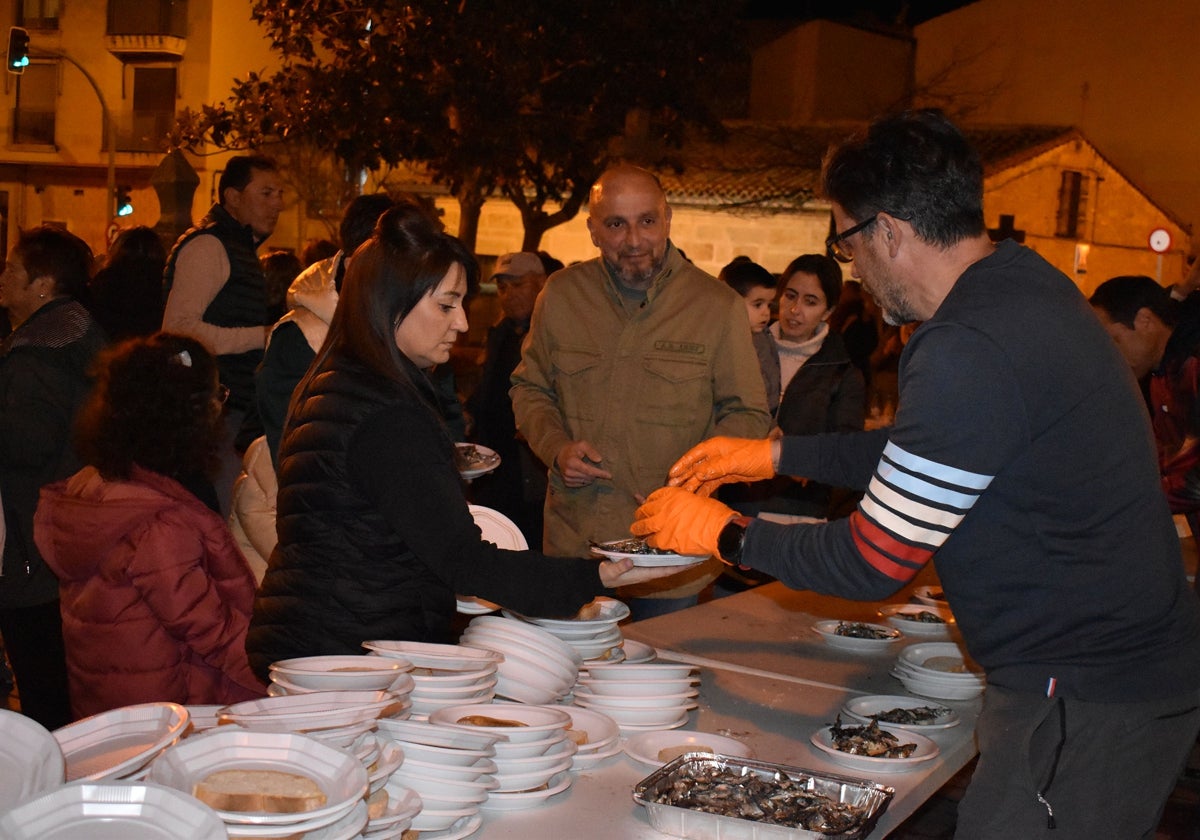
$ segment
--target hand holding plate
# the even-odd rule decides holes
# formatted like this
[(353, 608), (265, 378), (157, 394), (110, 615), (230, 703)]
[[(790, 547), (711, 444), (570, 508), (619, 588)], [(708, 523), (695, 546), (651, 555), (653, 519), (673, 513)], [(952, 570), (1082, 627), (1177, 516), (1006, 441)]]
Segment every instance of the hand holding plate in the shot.
[(600, 562), (599, 572), (602, 583), (609, 588), (614, 588), (647, 582), (672, 575), (688, 569), (692, 565), (654, 566), (655, 567), (635, 566), (631, 557), (618, 560)]

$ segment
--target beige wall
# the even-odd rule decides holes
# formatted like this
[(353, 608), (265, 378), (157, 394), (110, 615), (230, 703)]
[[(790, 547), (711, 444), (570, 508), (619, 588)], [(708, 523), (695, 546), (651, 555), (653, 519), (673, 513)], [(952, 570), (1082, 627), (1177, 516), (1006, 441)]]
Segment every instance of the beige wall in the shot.
[[(822, 252), (828, 231), (829, 213), (827, 205), (815, 203), (812, 208), (795, 215), (733, 214), (676, 206), (672, 212), (671, 239), (696, 265), (714, 275), (737, 255), (748, 256), (774, 273), (780, 272), (795, 257), (807, 252)], [(479, 255), (496, 255), (520, 249), (523, 231), (518, 210), (506, 201), (489, 201), (483, 210), (476, 250)], [(551, 229), (542, 240), (541, 249), (567, 264), (596, 257), (598, 253), (586, 229), (586, 208), (570, 222)], [(452, 198), (440, 198), (438, 204), (448, 231), (457, 230), (459, 206)]]
[(954, 61), (954, 55), (979, 54), (973, 64), (958, 67), (953, 77), (959, 89), (994, 92), (972, 118), (995, 123), (1040, 123), (1074, 125), (1149, 194), (1194, 227), (1200, 220), (1200, 68), (1200, 3), (1195, 0), (1158, 0), (1152, 3), (1105, 0), (980, 0), (916, 27), (918, 85)]
[[(1102, 281), (1118, 274), (1144, 274), (1157, 277), (1166, 284), (1180, 281), (1184, 273), (1183, 255), (1191, 245), (1186, 231), (1172, 222), (1092, 147), (1084, 143), (1067, 143), (986, 179), (985, 218), (988, 227), (996, 227), (1002, 214), (1014, 215), (1014, 225), (1026, 233), (1025, 243), (1073, 278), (1087, 295)], [(1066, 239), (1055, 236), (1059, 184), (1064, 170), (1080, 171), (1090, 180), (1085, 219), (1078, 239)], [(1149, 233), (1157, 227), (1167, 228), (1175, 247), (1161, 259), (1148, 248)], [(1087, 245), (1086, 272), (1075, 272), (1076, 243)]]

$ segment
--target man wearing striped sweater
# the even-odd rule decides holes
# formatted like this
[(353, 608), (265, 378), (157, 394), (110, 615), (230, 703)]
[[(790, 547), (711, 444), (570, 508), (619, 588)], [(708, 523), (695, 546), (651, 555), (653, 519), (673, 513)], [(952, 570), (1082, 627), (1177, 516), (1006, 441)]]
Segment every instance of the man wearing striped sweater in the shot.
[[(1159, 815), (1200, 728), (1200, 604), (1187, 586), (1171, 517), (1160, 491), (1152, 433), (1132, 373), (1074, 283), (1032, 251), (1009, 240), (993, 245), (983, 224), (981, 160), (959, 131), (938, 112), (921, 111), (885, 118), (830, 152), (822, 175), (837, 231), (827, 242), (831, 254), (852, 268), (892, 324), (920, 321), (899, 363), (899, 404), (893, 426), (869, 432), (756, 441), (716, 437), (697, 446), (672, 467), (670, 485), (647, 498), (632, 529), (655, 546), (690, 553), (718, 552), (722, 559), (770, 573), (789, 586), (867, 601), (891, 596), (932, 560), (970, 653), (986, 669), (988, 686), (977, 731), (981, 760), (958, 811), (958, 838), (1154, 837)], [(851, 517), (821, 525), (785, 525), (741, 518), (709, 496), (720, 483), (766, 478), (776, 472), (867, 491)]]

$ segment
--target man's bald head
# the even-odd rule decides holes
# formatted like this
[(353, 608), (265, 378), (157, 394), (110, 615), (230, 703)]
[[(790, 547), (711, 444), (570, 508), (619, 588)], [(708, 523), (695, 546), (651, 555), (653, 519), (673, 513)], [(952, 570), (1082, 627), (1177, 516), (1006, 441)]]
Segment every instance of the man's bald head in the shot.
[(648, 289), (663, 268), (669, 236), (671, 214), (663, 188), (655, 175), (647, 170), (627, 164), (620, 164), (605, 171), (591, 188), (587, 225), (594, 244), (599, 248), (606, 263), (622, 284), (635, 289)]

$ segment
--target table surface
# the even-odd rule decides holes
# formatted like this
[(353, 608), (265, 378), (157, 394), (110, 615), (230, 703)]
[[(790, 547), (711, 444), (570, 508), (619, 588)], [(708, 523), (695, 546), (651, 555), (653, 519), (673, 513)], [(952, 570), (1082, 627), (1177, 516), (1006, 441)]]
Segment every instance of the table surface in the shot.
[[(745, 742), (759, 759), (844, 776), (869, 779), (895, 788), (895, 796), (870, 837), (884, 838), (922, 805), (975, 755), (974, 726), (982, 701), (934, 701), (958, 710), (960, 725), (924, 733), (939, 746), (939, 756), (901, 773), (864, 773), (834, 762), (810, 743), (810, 734), (832, 722), (845, 701), (861, 694), (910, 694), (888, 672), (903, 645), (928, 641), (910, 636), (885, 653), (864, 653), (830, 648), (811, 627), (817, 619), (882, 620), (877, 613), (880, 603), (862, 603), (791, 590), (777, 582), (685, 610), (621, 627), (625, 636), (655, 646), (661, 659), (697, 664), (701, 677), (699, 703), (683, 729), (727, 735)], [(581, 835), (596, 840), (636, 840), (666, 836), (650, 827), (645, 809), (632, 801), (632, 788), (655, 769), (620, 753), (590, 770), (578, 772), (571, 788), (538, 808), (509, 812), (485, 811), (482, 828), (474, 836), (483, 839), (537, 840)], [(907, 603), (913, 586), (937, 581), (924, 575), (887, 603)]]

